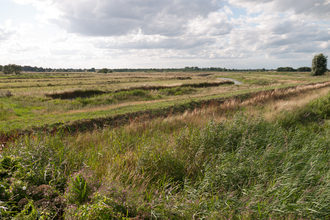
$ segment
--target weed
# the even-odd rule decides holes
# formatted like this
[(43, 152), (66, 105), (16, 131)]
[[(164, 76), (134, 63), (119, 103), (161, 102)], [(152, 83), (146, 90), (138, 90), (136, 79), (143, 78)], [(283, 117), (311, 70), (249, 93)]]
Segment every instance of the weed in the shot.
[(91, 171), (83, 170), (82, 170), (77, 173), (72, 174), (74, 175), (69, 180), (68, 185), (65, 191), (65, 197), (70, 205), (71, 204), (81, 205), (91, 200), (91, 197), (94, 192), (100, 187), (100, 185), (97, 181), (93, 181), (93, 177)]

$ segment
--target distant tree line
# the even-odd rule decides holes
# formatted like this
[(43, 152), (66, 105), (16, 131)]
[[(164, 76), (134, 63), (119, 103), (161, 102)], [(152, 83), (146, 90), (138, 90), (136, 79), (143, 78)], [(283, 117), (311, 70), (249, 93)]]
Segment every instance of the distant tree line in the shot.
[(96, 71), (95, 68), (85, 69), (77, 68), (79, 69), (69, 68), (57, 68), (59, 69), (53, 68), (48, 68), (27, 66), (22, 66), (22, 71), (29, 72), (94, 72)]
[(297, 69), (295, 69), (291, 67), (278, 67), (276, 71), (279, 72), (311, 72), (311, 68), (309, 67), (300, 67)]
[(126, 68), (118, 69), (112, 69), (113, 72), (183, 72), (181, 71), (188, 72), (221, 72), (240, 71), (247, 71), (245, 72), (253, 71), (257, 71), (261, 72), (266, 71), (274, 71), (274, 69), (264, 69), (266, 68), (258, 69), (229, 69), (218, 67), (201, 68), (197, 67), (187, 67), (183, 68), (163, 68), (159, 69), (155, 68), (143, 69), (130, 69)]
[[(154, 68), (146, 69), (130, 69), (126, 68), (118, 69), (107, 69), (109, 68), (95, 69), (94, 67), (89, 69), (76, 69), (70, 68), (66, 69), (62, 68), (57, 69), (37, 67), (27, 66), (22, 67), (18, 65), (12, 64), (8, 64), (10, 65), (0, 66), (0, 70), (5, 74), (9, 74), (13, 73), (18, 74), (22, 71), (29, 72), (96, 72), (101, 73), (124, 72), (183, 72), (181, 71), (190, 72), (206, 72), (210, 71), (214, 72), (247, 71), (258, 71), (260, 72), (269, 71), (264, 68), (260, 69), (228, 69), (219, 67), (201, 68), (194, 66), (191, 67), (187, 66), (183, 68), (164, 68), (158, 69)], [(322, 54), (316, 55), (312, 61), (312, 67), (300, 67), (297, 69), (290, 67), (279, 67), (275, 70), (278, 72), (311, 72), (311, 75), (315, 76), (316, 75), (323, 75), (326, 71), (330, 71), (327, 68), (327, 56), (325, 56), (321, 53)], [(272, 68), (270, 71), (274, 71)]]
[[(105, 68), (99, 69), (95, 69), (94, 67), (89, 69), (85, 69), (77, 68), (79, 69), (69, 68), (46, 68), (34, 66), (21, 66), (21, 71), (26, 72), (67, 72), (65, 73), (74, 72), (96, 72), (101, 73), (124, 72), (183, 72), (181, 71), (188, 72), (222, 72), (243, 71), (247, 71), (245, 72), (253, 71), (257, 71), (261, 72), (268, 71), (274, 71), (274, 69), (267, 69), (263, 68), (259, 69), (230, 69), (218, 67), (201, 68), (196, 66), (180, 68), (136, 68), (128, 69), (130, 68), (111, 69)], [(0, 66), (0, 71), (2, 71), (3, 67), (4, 66)]]
[(35, 67), (29, 66), (21, 66), (13, 64), (9, 64), (4, 66), (0, 65), (0, 72), (7, 72), (4, 74), (8, 74), (8, 70), (12, 70), (14, 65), (15, 67), (16, 65), (16, 70), (19, 66), (21, 68), (20, 71), (29, 72), (96, 72), (96, 68), (84, 69), (78, 68), (80, 69), (66, 68), (57, 68), (59, 69), (53, 68), (47, 68), (39, 67), (33, 66)]

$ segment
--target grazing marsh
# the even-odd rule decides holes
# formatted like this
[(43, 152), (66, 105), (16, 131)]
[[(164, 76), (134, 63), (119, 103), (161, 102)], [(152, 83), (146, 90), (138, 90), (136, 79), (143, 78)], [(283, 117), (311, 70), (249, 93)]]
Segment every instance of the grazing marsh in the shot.
[[(330, 215), (329, 198), (329, 145), (330, 91), (328, 76), (311, 77), (304, 73), (222, 73), (216, 72), (204, 78), (193, 73), (182, 73), (183, 80), (167, 73), (127, 73), (119, 75), (82, 73), (72, 75), (71, 84), (79, 83), (83, 77), (90, 77), (80, 88), (55, 87), (49, 90), (48, 86), (40, 87), (38, 91), (27, 87), (18, 88), (19, 83), (10, 89), (14, 96), (0, 98), (1, 131), (4, 135), (20, 129), (30, 131), (17, 136), (13, 136), (4, 142), (1, 148), (0, 169), (0, 210), (2, 219), (55, 219), (328, 219)], [(228, 84), (212, 87), (199, 88), (179, 85), (217, 82), (217, 78), (230, 78), (242, 81), (241, 85)], [(90, 96), (62, 99), (46, 96), (50, 94), (62, 94), (78, 90), (96, 92)], [(99, 82), (99, 78), (123, 81), (110, 87), (92, 86), (86, 83)], [(153, 90), (135, 89), (143, 84), (159, 86), (171, 85), (176, 87)], [(44, 75), (40, 80), (50, 77), (60, 80), (68, 76), (58, 75)], [(33, 74), (21, 75), (29, 80), (37, 80)], [(7, 77), (6, 80), (18, 80), (19, 77)], [(37, 127), (53, 126), (51, 130)], [(128, 80), (142, 80), (135, 83)]]
[[(1, 117), (7, 120), (1, 120), (0, 133), (20, 132), (36, 127), (55, 126), (60, 123), (70, 123), (80, 120), (95, 118), (109, 117), (114, 115), (161, 108), (167, 108), (171, 106), (180, 105), (193, 101), (217, 99), (275, 88), (282, 88), (312, 83), (320, 83), (328, 80), (327, 76), (317, 77), (311, 77), (306, 73), (283, 73), (279, 74), (275, 72), (211, 72), (207, 74), (202, 74), (198, 72), (154, 72), (149, 73), (137, 72), (129, 73), (111, 73), (107, 74), (91, 73), (24, 73), (18, 76), (0, 76), (0, 92), (10, 91), (13, 96), (4, 96), (0, 98), (0, 102), (3, 112)], [(244, 84), (238, 85), (231, 84), (218, 78), (227, 78), (238, 80)]]

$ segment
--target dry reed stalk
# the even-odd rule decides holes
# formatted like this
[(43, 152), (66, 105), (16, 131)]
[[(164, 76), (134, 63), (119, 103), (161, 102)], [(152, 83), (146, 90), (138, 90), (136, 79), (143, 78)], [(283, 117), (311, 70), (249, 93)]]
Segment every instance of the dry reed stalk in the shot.
[[(192, 123), (198, 125), (204, 125), (211, 119), (218, 121), (222, 121), (226, 119), (224, 113), (235, 110), (244, 106), (252, 106), (252, 109), (257, 104), (264, 103), (269, 103), (274, 108), (268, 107), (273, 110), (277, 103), (282, 101), (283, 98), (289, 98), (298, 96), (303, 93), (307, 92), (311, 90), (317, 90), (329, 86), (330, 82), (329, 82), (312, 85), (303, 85), (292, 88), (286, 89), (276, 89), (272, 91), (262, 91), (254, 95), (250, 98), (242, 102), (242, 101), (236, 98), (229, 99), (220, 105), (214, 104), (206, 106), (202, 106), (201, 108), (196, 108), (192, 111), (186, 111), (181, 115), (174, 115), (169, 118), (164, 119), (167, 123), (177, 121), (184, 121), (187, 123)], [(306, 104), (310, 101), (321, 96), (325, 95), (329, 89), (325, 88), (324, 91), (318, 93), (314, 95), (310, 98), (299, 103), (296, 99), (292, 100), (297, 104), (301, 106), (301, 105)], [(249, 113), (260, 114), (259, 110), (250, 110)], [(267, 112), (265, 115), (268, 119), (272, 118)], [(306, 96), (302, 97), (305, 98)]]

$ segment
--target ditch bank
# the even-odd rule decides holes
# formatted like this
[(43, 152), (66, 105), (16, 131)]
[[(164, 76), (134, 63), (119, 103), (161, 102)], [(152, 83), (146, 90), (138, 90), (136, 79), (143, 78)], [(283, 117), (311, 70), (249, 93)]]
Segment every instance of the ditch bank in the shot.
[(198, 88), (215, 87), (223, 85), (230, 85), (234, 84), (234, 82), (229, 80), (224, 80), (220, 82), (212, 82), (196, 83), (192, 83), (177, 85), (165, 85), (160, 86), (152, 85), (146, 85), (128, 88), (116, 90), (114, 92), (110, 91), (92, 90), (78, 90), (61, 92), (57, 92), (49, 94), (44, 95), (48, 97), (55, 99), (70, 99), (68, 100), (79, 98), (87, 98), (99, 95), (123, 92), (138, 90), (142, 90), (147, 91), (164, 89), (175, 88), (182, 88), (187, 87)]
[(153, 109), (149, 109), (141, 111), (115, 115), (106, 117), (79, 120), (65, 123), (57, 123), (36, 127), (32, 127), (28, 130), (14, 130), (8, 133), (0, 133), (0, 146), (5, 147), (7, 142), (15, 141), (19, 137), (23, 135), (32, 135), (39, 132), (46, 134), (54, 135), (60, 132), (60, 133), (73, 134), (78, 132), (91, 131), (95, 129), (101, 129), (107, 127), (116, 127), (131, 123), (135, 120), (146, 121), (158, 118), (166, 118), (177, 114), (181, 114), (187, 111), (191, 111), (198, 109), (218, 106), (227, 102), (234, 101), (240, 103), (251, 103), (264, 102), (268, 100), (277, 100), (305, 91), (324, 88), (330, 86), (330, 81), (326, 82), (316, 83), (294, 86), (278, 89), (272, 89), (255, 92), (246, 93), (224, 98), (220, 98), (196, 101), (192, 100), (189, 102), (182, 104), (174, 105), (170, 107)]

